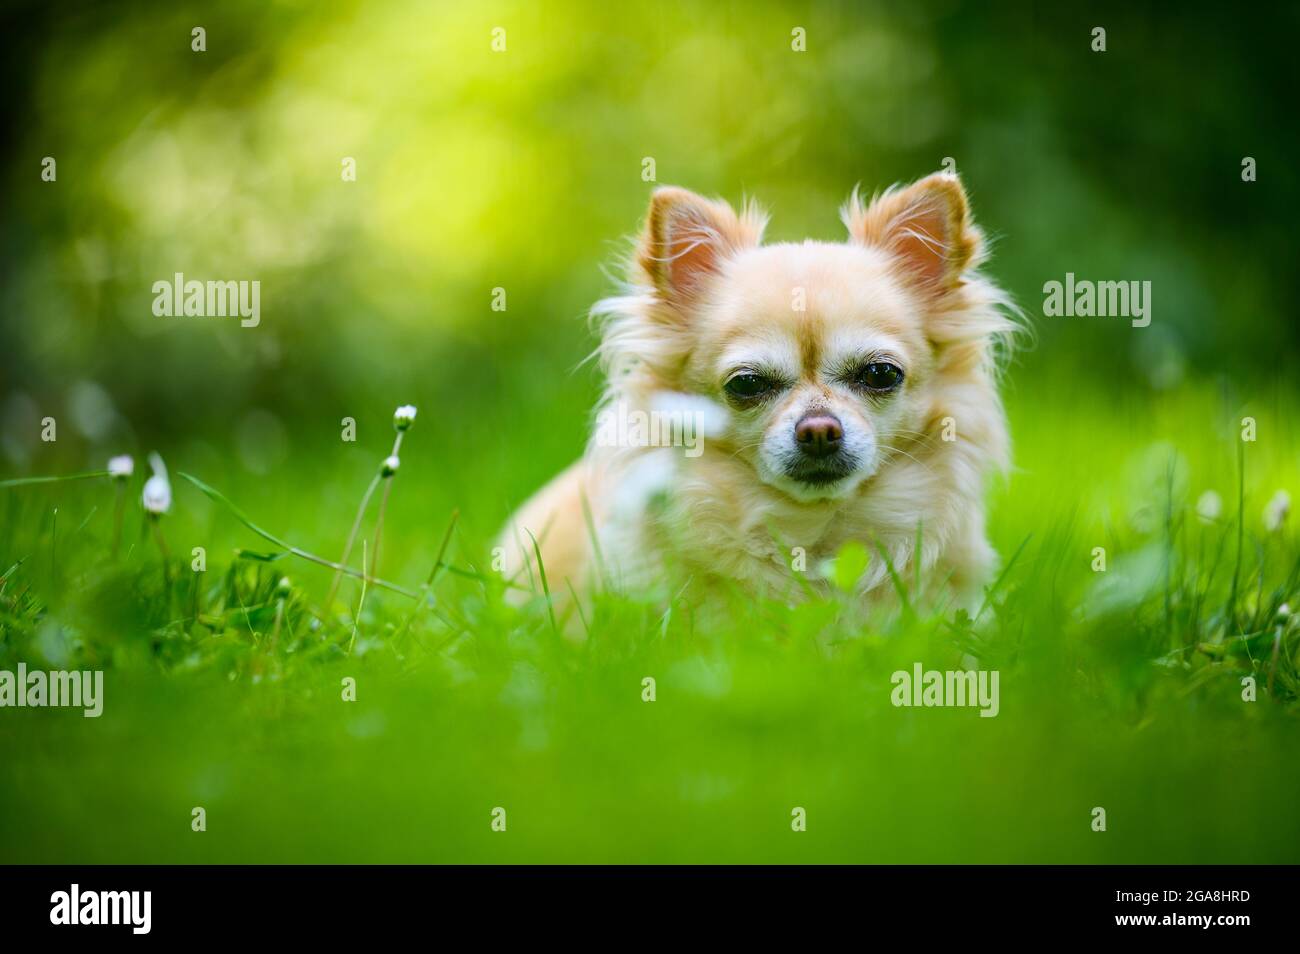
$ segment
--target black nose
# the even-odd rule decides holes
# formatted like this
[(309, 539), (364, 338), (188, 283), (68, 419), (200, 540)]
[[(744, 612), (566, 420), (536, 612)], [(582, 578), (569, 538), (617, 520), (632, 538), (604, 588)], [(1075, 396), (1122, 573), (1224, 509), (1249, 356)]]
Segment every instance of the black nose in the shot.
[(803, 453), (814, 458), (825, 458), (838, 452), (842, 443), (843, 433), (840, 421), (827, 413), (805, 415), (795, 426), (796, 441)]

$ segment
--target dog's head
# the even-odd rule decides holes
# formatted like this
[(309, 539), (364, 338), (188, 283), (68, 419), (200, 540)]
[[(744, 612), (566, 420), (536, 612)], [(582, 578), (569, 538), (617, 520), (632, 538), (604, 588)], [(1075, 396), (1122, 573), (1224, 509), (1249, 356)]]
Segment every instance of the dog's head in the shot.
[(799, 501), (842, 499), (940, 424), (934, 413), (971, 372), (981, 373), (989, 338), (1009, 326), (989, 296), (970, 293), (981, 285), (972, 273), (981, 256), (981, 236), (971, 220), (965, 194), (955, 175), (935, 174), (906, 188), (890, 190), (866, 205), (854, 194), (842, 212), (850, 236), (845, 243), (760, 244), (765, 218), (751, 206), (738, 214), (730, 206), (675, 187), (655, 191), (633, 271), (640, 287), (635, 319), (612, 325), (605, 342), (606, 358), (631, 358), (621, 370), (646, 388), (679, 391), (711, 399), (728, 410), (721, 447), (752, 466), (760, 480)]

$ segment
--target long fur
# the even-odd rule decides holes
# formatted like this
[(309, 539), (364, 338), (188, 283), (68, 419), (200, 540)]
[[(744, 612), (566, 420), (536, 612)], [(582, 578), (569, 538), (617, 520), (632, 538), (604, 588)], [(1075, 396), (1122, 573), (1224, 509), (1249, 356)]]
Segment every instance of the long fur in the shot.
[[(583, 459), (522, 507), (505, 535), (507, 571), (517, 576), (532, 556), (510, 542), (521, 528), (547, 532), (542, 547), (549, 577), (583, 584), (651, 585), (671, 561), (698, 581), (712, 578), (796, 596), (790, 552), (801, 547), (814, 586), (816, 565), (853, 539), (884, 551), (895, 571), (908, 580), (918, 568), (927, 580), (967, 600), (991, 575), (997, 562), (984, 534), (983, 494), (986, 475), (1008, 467), (1010, 446), (998, 390), (999, 373), (1021, 329), (1011, 298), (980, 271), (986, 249), (956, 177), (933, 176), (908, 188), (893, 187), (864, 203), (856, 189), (840, 213), (851, 236), (846, 247), (813, 243), (761, 246), (766, 214), (751, 202), (737, 214), (726, 204), (677, 189), (656, 191), (643, 234), (629, 257), (627, 279), (617, 294), (595, 303), (591, 317), (601, 336), (597, 354), (607, 384), (596, 414), (620, 407), (650, 412), (664, 393), (693, 395), (696, 401), (719, 402), (704, 371), (715, 344), (711, 335), (742, 296), (782, 269), (815, 276), (830, 305), (860, 296), (873, 303), (876, 290), (849, 266), (876, 269), (881, 300), (911, 302), (883, 324), (904, 341), (921, 390), (905, 395), (908, 426), (890, 430), (890, 411), (841, 405), (842, 416), (863, 417), (891, 439), (878, 445), (876, 470), (851, 495), (829, 500), (797, 500), (755, 472), (755, 440), (735, 430), (712, 437), (708, 452), (692, 461), (673, 448), (589, 444)], [(858, 586), (865, 599), (887, 599), (889, 568), (875, 558)], [(813, 338), (830, 334), (815, 317), (799, 317), (797, 332), (780, 315), (764, 319), (777, 333)], [(761, 249), (766, 265), (751, 275), (735, 263)], [(780, 432), (781, 422), (759, 418), (746, 426), (764, 425), (763, 442)], [(944, 440), (945, 424), (957, 421), (955, 440)], [(855, 329), (851, 314), (835, 327)]]

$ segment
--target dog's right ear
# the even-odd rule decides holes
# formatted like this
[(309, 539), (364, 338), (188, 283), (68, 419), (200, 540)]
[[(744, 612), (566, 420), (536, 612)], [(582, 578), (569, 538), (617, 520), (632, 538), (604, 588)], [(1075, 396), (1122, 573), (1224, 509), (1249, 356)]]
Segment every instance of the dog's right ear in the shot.
[(758, 246), (766, 218), (755, 208), (749, 205), (738, 215), (726, 201), (707, 199), (687, 190), (675, 187), (659, 187), (652, 195), (645, 230), (638, 245), (636, 265), (652, 283), (660, 297), (670, 305), (687, 306), (697, 297), (710, 277), (716, 274), (727, 257), (744, 248)]

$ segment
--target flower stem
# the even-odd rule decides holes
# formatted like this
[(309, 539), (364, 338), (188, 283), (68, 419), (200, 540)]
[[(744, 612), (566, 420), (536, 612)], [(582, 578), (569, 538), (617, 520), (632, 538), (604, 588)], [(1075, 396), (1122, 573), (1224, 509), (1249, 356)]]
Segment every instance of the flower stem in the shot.
[(116, 500), (112, 552), (112, 559), (116, 560), (119, 553), (125, 506), (125, 487), (123, 483), (119, 482), (116, 489)]
[[(390, 474), (385, 480), (383, 493), (381, 497), (377, 518), (374, 540), (370, 556), (370, 574), (373, 575), (377, 573), (379, 551), (386, 511), (386, 507), (392, 487), (394, 476)], [(404, 432), (399, 430), (396, 435), (391, 455), (395, 457), (399, 455)]]
[(362, 588), (356, 612), (353, 618), (353, 627), (346, 654), (351, 655), (355, 642), (359, 623), (359, 619), (364, 606), (364, 602), (366, 595), (367, 565), (365, 548), (367, 547), (363, 539), (362, 570), (363, 570), (362, 583)]
[(0, 488), (87, 479), (100, 477), (111, 476), (109, 471), (101, 470), (72, 475), (18, 478), (0, 481)]
[[(365, 511), (381, 477), (377, 474), (371, 481), (362, 498), (353, 523), (341, 558), (338, 562), (340, 566), (345, 566), (348, 560), (361, 524)], [(332, 605), (342, 578), (343, 570), (339, 569), (335, 574), (328, 594), (324, 604), (327, 610)]]
[(161, 553), (163, 562), (164, 577), (167, 593), (168, 610), (170, 614), (173, 597), (172, 588), (172, 572), (170, 552), (161, 530), (161, 522), (159, 516), (152, 513), (149, 518), (154, 537)]
[(373, 545), (371, 549), (371, 557), (370, 561), (371, 573), (377, 572), (379, 550), (388, 499), (392, 488), (393, 477), (389, 476), (384, 482), (384, 489), (379, 506)]

